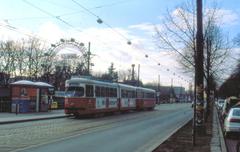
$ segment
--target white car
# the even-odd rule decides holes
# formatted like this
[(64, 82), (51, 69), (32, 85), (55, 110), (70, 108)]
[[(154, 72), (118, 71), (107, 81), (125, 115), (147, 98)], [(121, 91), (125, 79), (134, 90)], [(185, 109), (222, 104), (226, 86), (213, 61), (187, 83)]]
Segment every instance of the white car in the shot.
[(224, 136), (228, 136), (229, 133), (234, 132), (240, 132), (240, 108), (231, 108), (227, 116), (224, 121)]

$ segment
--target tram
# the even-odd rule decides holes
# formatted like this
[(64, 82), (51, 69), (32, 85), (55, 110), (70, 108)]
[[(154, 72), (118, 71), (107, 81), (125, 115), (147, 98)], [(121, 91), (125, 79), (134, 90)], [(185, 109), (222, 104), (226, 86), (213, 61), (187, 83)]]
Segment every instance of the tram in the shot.
[(79, 78), (75, 77), (70, 79), (66, 81), (65, 86), (66, 92), (64, 105), (65, 113), (68, 114), (72, 114), (76, 116), (94, 114), (105, 113), (126, 111), (135, 110), (144, 110), (146, 109), (153, 110), (156, 104), (155, 95), (156, 94), (155, 90), (150, 89), (141, 87), (136, 87), (124, 84), (118, 83), (103, 82), (86, 78)]

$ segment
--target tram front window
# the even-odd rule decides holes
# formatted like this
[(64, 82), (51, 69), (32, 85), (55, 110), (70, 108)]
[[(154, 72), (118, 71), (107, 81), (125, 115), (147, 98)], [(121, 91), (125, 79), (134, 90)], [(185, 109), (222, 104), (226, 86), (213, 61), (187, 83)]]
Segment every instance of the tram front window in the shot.
[(80, 97), (84, 96), (84, 88), (82, 87), (68, 87), (66, 91), (67, 96)]

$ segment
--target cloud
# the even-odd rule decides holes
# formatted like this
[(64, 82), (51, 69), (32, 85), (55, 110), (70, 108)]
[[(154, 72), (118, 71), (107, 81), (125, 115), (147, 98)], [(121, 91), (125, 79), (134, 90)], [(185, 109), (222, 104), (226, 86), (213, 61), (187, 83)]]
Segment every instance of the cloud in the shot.
[(232, 10), (222, 9), (218, 9), (217, 13), (217, 17), (218, 21), (220, 24), (229, 25), (234, 25), (239, 24), (239, 15), (233, 11)]
[(39, 30), (38, 31), (38, 36), (43, 39), (50, 42), (51, 43), (55, 43), (53, 42), (59, 41), (60, 37), (61, 38), (67, 37), (64, 35), (68, 33), (63, 32), (57, 25), (51, 22), (47, 22), (41, 25), (40, 26)]
[(152, 31), (154, 29), (154, 25), (150, 23), (140, 23), (142, 24), (138, 24), (129, 26), (130, 29), (136, 29), (146, 31)]
[(144, 33), (145, 34), (151, 36), (152, 36), (156, 33), (155, 28), (158, 28), (158, 30), (162, 30), (162, 25), (160, 24), (155, 24), (146, 22), (144, 23), (137, 24), (133, 25), (130, 25), (128, 28), (131, 30), (140, 30), (142, 34), (143, 31)]
[[(52, 43), (56, 43), (62, 38), (68, 39), (73, 38), (79, 42), (83, 42), (87, 48), (88, 46), (88, 42), (91, 42), (91, 51), (94, 55), (92, 61), (95, 65), (91, 69), (96, 72), (106, 72), (112, 61), (117, 71), (118, 70), (126, 70), (131, 68), (131, 64), (140, 64), (141, 68), (140, 72), (141, 74), (140, 78), (144, 83), (149, 82), (156, 81), (159, 73), (163, 76), (161, 80), (162, 84), (167, 84), (169, 81), (169, 75), (172, 75), (172, 73), (166, 72), (166, 69), (176, 70), (176, 66), (177, 64), (170, 52), (158, 51), (157, 48), (153, 42), (152, 37), (147, 34), (138, 35), (136, 29), (142, 30), (149, 31), (153, 30), (153, 26), (147, 23), (137, 25), (133, 25), (128, 28), (116, 28), (112, 29), (108, 28), (103, 28), (91, 27), (84, 29), (79, 29), (82, 31), (78, 33), (75, 29), (63, 30), (57, 25), (51, 22), (47, 22), (39, 26), (36, 35), (41, 38)], [(126, 39), (118, 34), (120, 33), (132, 41), (132, 45), (128, 45)], [(147, 58), (145, 57), (146, 53), (149, 57)], [(161, 62), (161, 66), (157, 65)]]

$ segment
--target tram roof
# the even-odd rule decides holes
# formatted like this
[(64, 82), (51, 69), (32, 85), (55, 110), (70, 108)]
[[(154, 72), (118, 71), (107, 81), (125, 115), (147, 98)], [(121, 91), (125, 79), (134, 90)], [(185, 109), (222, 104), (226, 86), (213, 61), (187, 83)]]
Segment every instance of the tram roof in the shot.
[(137, 90), (147, 91), (148, 92), (157, 92), (153, 89), (140, 87), (137, 87)]
[(117, 87), (117, 83), (106, 82), (95, 80), (84, 78), (72, 78), (66, 81), (66, 85), (68, 83), (79, 83), (92, 84), (101, 85), (99, 86), (103, 85), (108, 86)]
[(137, 87), (125, 84), (118, 83), (118, 84), (120, 87), (121, 88), (127, 89), (136, 90)]
[(108, 86), (115, 87), (119, 86), (121, 88), (135, 90), (140, 90), (150, 92), (155, 92), (155, 90), (147, 88), (139, 87), (137, 87), (125, 84), (119, 83), (115, 83), (100, 81), (87, 78), (75, 77), (72, 78), (66, 81), (66, 86), (68, 82), (69, 83), (78, 83), (93, 84), (102, 86), (103, 85)]

